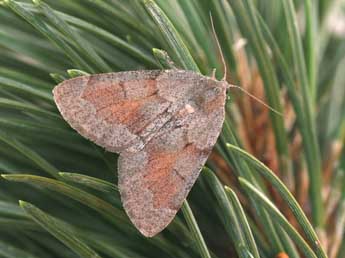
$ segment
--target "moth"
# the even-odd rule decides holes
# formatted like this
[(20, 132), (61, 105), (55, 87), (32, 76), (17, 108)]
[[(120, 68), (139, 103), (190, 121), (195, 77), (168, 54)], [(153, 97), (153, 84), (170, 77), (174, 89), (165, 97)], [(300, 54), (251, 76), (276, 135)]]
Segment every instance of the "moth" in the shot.
[(152, 237), (164, 229), (172, 220), (190, 191), (213, 148), (221, 131), (225, 115), (226, 89), (231, 86), (224, 80), (219, 81), (191, 71), (173, 69), (167, 70), (132, 71), (84, 76), (64, 81), (55, 87), (53, 91), (54, 99), (60, 112), (65, 120), (81, 135), (109, 151), (119, 153), (118, 164), (118, 184), (123, 206), (130, 219), (140, 232), (147, 237)]
[(70, 125), (83, 136), (109, 151), (119, 154), (118, 163), (118, 185), (123, 206), (131, 221), (142, 234), (148, 237), (152, 237), (164, 229), (173, 219), (191, 189), (214, 146), (221, 131), (225, 116), (226, 92), (228, 88), (238, 88), (274, 112), (279, 113), (251, 94), (238, 86), (227, 84), (226, 79), (226, 64), (213, 24), (212, 17), (210, 17), (213, 30), (224, 68), (224, 78), (219, 81), (215, 79), (215, 70), (211, 78), (192, 71), (174, 69), (168, 70), (157, 70), (131, 71), (83, 76), (65, 81), (55, 87), (53, 91), (54, 99), (61, 114)]
[(215, 30), (211, 14), (210, 15), (212, 28), (221, 56), (224, 67), (224, 76), (221, 81), (215, 80), (215, 69), (212, 78), (191, 71), (174, 69), (168, 70), (153, 70), (131, 71), (83, 76), (62, 82), (53, 89), (54, 100), (64, 119), (81, 135), (109, 151), (119, 153), (118, 164), (118, 185), (123, 206), (129, 218), (136, 227), (144, 236), (151, 237), (163, 230), (173, 219), (191, 189), (214, 146), (221, 131), (225, 115), (226, 90), (231, 86), (226, 82), (226, 63)]

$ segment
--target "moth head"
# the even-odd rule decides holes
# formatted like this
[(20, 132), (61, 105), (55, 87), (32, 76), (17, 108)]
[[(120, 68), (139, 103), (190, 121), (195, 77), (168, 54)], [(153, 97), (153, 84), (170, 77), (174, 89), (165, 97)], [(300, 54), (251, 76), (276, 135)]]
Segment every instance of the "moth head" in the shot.
[(219, 88), (227, 90), (229, 87), (230, 89), (230, 87), (229, 83), (225, 80), (222, 80), (218, 82), (217, 85)]
[(214, 102), (220, 101), (223, 97), (226, 92), (226, 87), (227, 83), (223, 84), (225, 83), (219, 81), (215, 81), (210, 85), (203, 91), (198, 92), (194, 99), (196, 105), (202, 108), (203, 107), (207, 106), (209, 103)]

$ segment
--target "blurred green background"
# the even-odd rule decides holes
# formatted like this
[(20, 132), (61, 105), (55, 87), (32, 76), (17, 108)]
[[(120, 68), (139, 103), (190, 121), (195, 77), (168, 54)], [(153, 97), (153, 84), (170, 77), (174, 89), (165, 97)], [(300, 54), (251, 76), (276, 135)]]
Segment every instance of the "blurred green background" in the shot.
[[(0, 257), (160, 257), (209, 257), (272, 258), (283, 252), (291, 258), (308, 257), (345, 258), (345, 182), (344, 178), (345, 158), (344, 146), (345, 132), (345, 2), (341, 0), (149, 0), (42, 0), (24, 1), (0, 0), (0, 168), (3, 176), (0, 180)], [(280, 116), (232, 88), (228, 93), (227, 115), (223, 130), (214, 151), (178, 215), (168, 228), (154, 238), (144, 238), (130, 223), (121, 205), (116, 185), (117, 156), (104, 150), (84, 139), (68, 126), (57, 111), (51, 92), (54, 86), (63, 80), (88, 73), (169, 68), (170, 58), (178, 68), (192, 70), (210, 76), (213, 68), (217, 68), (217, 78), (222, 78), (224, 69), (210, 24), (210, 12), (214, 20), (215, 27), (228, 68), (228, 82), (239, 85), (284, 115)]]

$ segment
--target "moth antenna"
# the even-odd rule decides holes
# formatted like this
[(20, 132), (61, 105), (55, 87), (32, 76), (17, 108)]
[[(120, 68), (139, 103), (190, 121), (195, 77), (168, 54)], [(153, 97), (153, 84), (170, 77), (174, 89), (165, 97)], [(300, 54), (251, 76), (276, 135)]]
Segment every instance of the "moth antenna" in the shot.
[(211, 12), (209, 13), (211, 24), (211, 25), (215, 40), (216, 40), (217, 47), (220, 53), (222, 62), (224, 67), (224, 74), (222, 80), (223, 81), (225, 81), (227, 77), (227, 68), (225, 60), (221, 47), (217, 34), (215, 28)]
[(228, 88), (234, 88), (238, 89), (261, 104), (273, 112), (283, 117), (283, 114), (280, 112), (276, 110), (267, 104), (263, 101), (252, 94), (250, 93), (246, 90), (239, 86), (235, 85), (228, 85), (227, 89)]

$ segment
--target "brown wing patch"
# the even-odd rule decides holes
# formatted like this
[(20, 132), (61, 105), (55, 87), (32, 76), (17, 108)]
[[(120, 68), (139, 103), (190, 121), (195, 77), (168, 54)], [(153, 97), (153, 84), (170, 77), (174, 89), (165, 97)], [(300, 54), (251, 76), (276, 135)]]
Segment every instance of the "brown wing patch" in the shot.
[(144, 168), (147, 172), (147, 174), (143, 176), (144, 184), (151, 192), (153, 196), (153, 207), (157, 209), (169, 207), (174, 209), (178, 209), (180, 207), (174, 207), (175, 203), (176, 203), (175, 198), (182, 190), (183, 192), (184, 183), (183, 181), (187, 180), (190, 174), (186, 173), (180, 173), (177, 167), (175, 167), (179, 160), (184, 159), (184, 157), (192, 157), (200, 154), (199, 152), (193, 144), (188, 144), (181, 150), (177, 150), (173, 152), (156, 152), (150, 153), (150, 158), (145, 168)]
[(97, 115), (109, 124), (117, 124), (119, 123), (126, 126), (129, 131), (137, 135), (147, 126), (160, 114), (164, 112), (170, 105), (170, 103), (161, 98), (156, 95), (145, 97), (138, 99), (129, 101), (127, 100), (121, 101), (115, 104), (110, 105), (104, 108), (96, 110)]
[[(104, 82), (104, 81), (99, 82), (90, 79), (81, 97), (83, 99), (95, 107), (97, 116), (104, 120), (109, 124), (121, 124), (126, 126), (132, 134), (137, 134), (139, 132), (160, 113), (160, 105), (167, 106), (167, 101), (157, 95), (158, 90), (157, 89), (155, 80), (139, 80), (122, 81), (115, 83)], [(144, 111), (149, 107), (155, 105), (156, 109), (149, 113)]]
[(81, 96), (85, 100), (91, 103), (98, 109), (108, 106), (120, 103), (126, 101), (133, 101), (148, 97), (157, 94), (156, 81), (152, 79), (150, 80), (140, 80), (136, 79), (128, 81), (120, 81), (116, 82), (106, 81), (99, 81), (93, 78), (89, 79), (85, 88)]
[(145, 151), (151, 147), (147, 145), (143, 150), (138, 153), (121, 153), (119, 161), (119, 185), (122, 201), (125, 209), (129, 217), (133, 223), (145, 236), (153, 236), (165, 228), (171, 222), (191, 188), (199, 174), (201, 167), (205, 162), (210, 151), (203, 151), (197, 150), (195, 146), (190, 145), (180, 152), (170, 153), (162, 153), (158, 156), (153, 152)]

